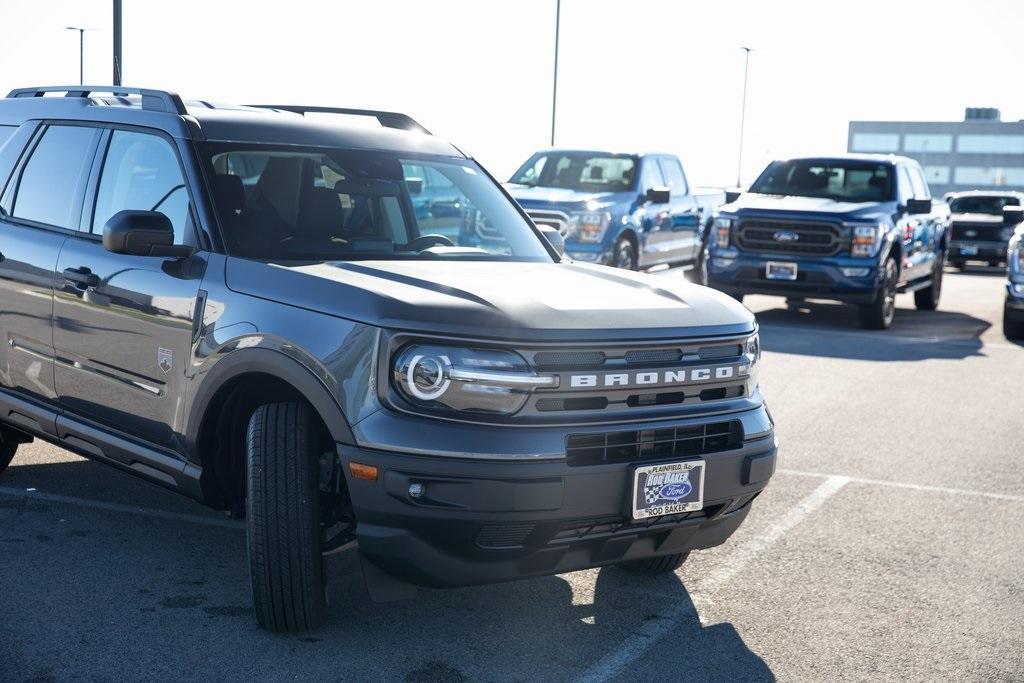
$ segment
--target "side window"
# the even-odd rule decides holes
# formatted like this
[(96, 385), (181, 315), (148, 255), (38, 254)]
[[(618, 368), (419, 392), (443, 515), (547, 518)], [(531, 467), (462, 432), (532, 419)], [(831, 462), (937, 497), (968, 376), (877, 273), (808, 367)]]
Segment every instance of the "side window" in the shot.
[(77, 228), (79, 216), (74, 214), (81, 209), (79, 200), (84, 188), (98, 129), (80, 126), (49, 126), (36, 146), (21, 173), (11, 213), (15, 217), (64, 228)]
[(664, 187), (666, 184), (655, 158), (646, 158), (643, 163), (641, 190), (645, 192), (649, 189), (656, 187)]
[(670, 187), (672, 196), (680, 196), (688, 194), (688, 189), (680, 162), (676, 159), (666, 157), (660, 159), (661, 170), (667, 185)]
[(908, 168), (912, 187), (913, 187), (915, 198), (926, 199), (931, 198), (929, 189), (920, 169), (915, 166)]
[(910, 179), (909, 175), (905, 166), (898, 166), (898, 173), (899, 201), (905, 203), (907, 199), (915, 198), (915, 194)]
[(100, 233), (108, 219), (122, 210), (160, 211), (170, 219), (175, 232), (175, 244), (183, 244), (193, 239), (191, 235), (186, 236), (189, 212), (189, 196), (176, 155), (167, 141), (155, 135), (118, 130), (112, 134), (101, 174), (92, 224), (93, 233)]

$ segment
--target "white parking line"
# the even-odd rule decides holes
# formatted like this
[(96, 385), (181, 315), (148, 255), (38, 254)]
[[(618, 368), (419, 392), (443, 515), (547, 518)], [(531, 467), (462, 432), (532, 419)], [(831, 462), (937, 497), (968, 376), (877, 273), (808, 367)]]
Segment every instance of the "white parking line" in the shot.
[(243, 529), (242, 521), (221, 518), (166, 511), (123, 504), (92, 500), (56, 494), (0, 486), (0, 496), (6, 496), (42, 502), (73, 505), (106, 511), (125, 513), (204, 525), (235, 529)]
[[(709, 575), (701, 585), (700, 594), (714, 592), (727, 582), (755, 558), (775, 544), (790, 530), (849, 482), (849, 478), (837, 475), (828, 477), (818, 487), (785, 514), (781, 519), (755, 538), (737, 547), (727, 563), (719, 570)], [(669, 615), (660, 615), (656, 618), (648, 620), (616, 649), (608, 653), (589, 668), (576, 680), (583, 683), (611, 680), (625, 670), (627, 666), (640, 657), (663, 637), (694, 616), (691, 611)]]
[[(847, 476), (848, 481), (855, 483), (898, 488), (928, 492), (940, 493), (959, 496), (970, 496), (1024, 503), (1024, 495), (1006, 494), (1002, 493), (960, 489), (947, 487), (900, 482), (851, 476)], [(781, 468), (776, 471), (785, 474), (799, 476), (823, 478), (830, 478), (838, 475), (808, 471)]]

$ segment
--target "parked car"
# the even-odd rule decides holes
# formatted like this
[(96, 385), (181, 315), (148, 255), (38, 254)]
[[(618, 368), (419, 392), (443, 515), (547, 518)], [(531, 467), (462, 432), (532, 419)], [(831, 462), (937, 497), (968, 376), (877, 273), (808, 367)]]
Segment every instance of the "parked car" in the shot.
[(509, 191), (536, 224), (550, 225), (561, 232), (565, 240), (567, 255), (576, 260), (634, 270), (661, 264), (691, 264), (699, 270), (703, 244), (715, 211), (724, 199), (724, 192), (692, 188), (677, 156), (667, 154), (620, 154), (602, 151), (548, 150), (534, 154), (515, 172), (507, 185)]
[[(413, 585), (458, 586), (544, 575), (615, 563), (646, 572), (673, 572), (692, 550), (720, 545), (738, 528), (774, 471), (778, 442), (758, 384), (761, 355), (755, 318), (723, 294), (681, 282), (653, 284), (643, 276), (563, 259), (486, 170), (403, 114), (303, 106), (217, 107), (201, 102), (187, 105), (173, 92), (118, 87), (37, 87), (13, 91), (0, 106), (0, 363), (0, 471), (9, 464), (19, 444), (38, 437), (245, 519), (252, 590), (258, 623), (274, 631), (310, 630), (326, 619), (326, 556), (357, 549), (369, 591), (376, 600), (407, 596)], [(415, 208), (414, 193), (433, 172), (448, 180), (456, 232), (438, 234), (440, 215)], [(374, 117), (381, 129), (354, 125), (343, 116), (306, 120), (308, 111)]]
[(948, 260), (951, 265), (961, 269), (965, 268), (968, 261), (984, 261), (990, 266), (998, 266), (1006, 257), (1008, 242), (1014, 231), (1014, 224), (1003, 214), (1004, 207), (1019, 207), (1024, 193), (1008, 191), (971, 191), (946, 194), (951, 213), (951, 237)]
[(896, 293), (913, 291), (916, 307), (932, 311), (938, 306), (948, 244), (949, 209), (944, 202), (933, 200), (920, 166), (912, 159), (896, 156), (844, 155), (835, 157), (800, 158), (772, 162), (749, 188), (720, 209), (709, 245), (709, 284), (740, 299), (752, 293), (784, 296), (792, 301), (808, 298), (836, 300), (858, 305), (861, 325), (871, 329), (888, 329), (894, 317)]
[(1010, 339), (1024, 340), (1024, 221), (1024, 209), (1017, 207), (1005, 210), (1010, 222), (1014, 223), (1016, 227), (1008, 245), (1007, 258), (1007, 280), (1006, 287), (1007, 291), (1004, 305), (1003, 326), (1005, 336)]

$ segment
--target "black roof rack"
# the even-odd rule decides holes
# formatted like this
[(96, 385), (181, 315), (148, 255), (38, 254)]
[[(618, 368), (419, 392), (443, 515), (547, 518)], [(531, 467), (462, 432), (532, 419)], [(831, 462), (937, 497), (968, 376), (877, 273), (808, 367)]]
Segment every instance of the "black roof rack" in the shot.
[(188, 111), (178, 94), (169, 91), (118, 86), (80, 86), (48, 86), (13, 89), (6, 97), (12, 98), (43, 97), (45, 93), (64, 92), (66, 97), (88, 98), (95, 93), (108, 93), (118, 97), (130, 95), (140, 95), (142, 109), (152, 111), (166, 112), (181, 115), (187, 115)]
[(383, 127), (419, 132), (428, 135), (432, 134), (425, 127), (409, 116), (403, 113), (373, 110), (314, 106), (286, 105), (247, 105), (259, 108), (287, 111), (300, 114), (313, 113), (328, 113), (359, 116), (375, 117)]

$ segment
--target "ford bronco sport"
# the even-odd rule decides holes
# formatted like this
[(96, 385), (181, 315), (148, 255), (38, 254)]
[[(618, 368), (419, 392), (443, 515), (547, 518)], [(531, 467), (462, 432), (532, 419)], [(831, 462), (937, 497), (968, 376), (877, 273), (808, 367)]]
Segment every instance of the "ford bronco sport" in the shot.
[[(325, 557), (342, 549), (356, 549), (368, 588), (375, 599), (403, 597), (416, 585), (453, 586), (500, 581), (623, 562), (641, 571), (673, 571), (692, 550), (721, 544), (738, 528), (774, 471), (778, 443), (757, 382), (761, 354), (754, 317), (720, 292), (564, 259), (484, 168), (400, 113), (313, 107), (188, 105), (169, 91), (85, 86), (20, 89), (0, 101), (0, 453), (0, 469), (9, 464), (18, 444), (39, 437), (245, 519), (254, 603), (259, 624), (273, 631), (313, 629), (327, 617)], [(427, 175), (444, 177), (459, 194), (437, 213), (415, 208)], [(379, 127), (354, 125), (353, 117), (378, 120)]]

